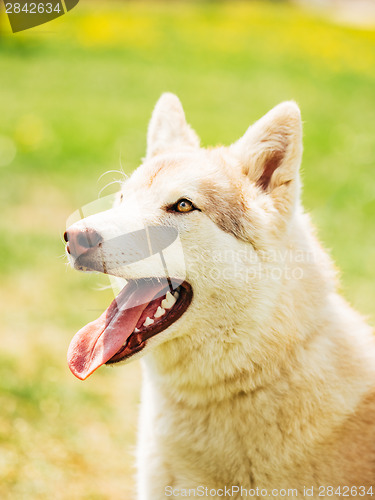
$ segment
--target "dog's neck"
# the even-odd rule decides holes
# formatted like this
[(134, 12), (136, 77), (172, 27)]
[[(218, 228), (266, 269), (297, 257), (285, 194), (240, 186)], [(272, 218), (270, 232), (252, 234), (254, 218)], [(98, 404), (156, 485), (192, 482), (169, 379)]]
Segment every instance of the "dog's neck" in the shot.
[[(145, 392), (150, 396), (147, 408), (155, 416), (162, 410), (167, 422), (179, 415), (179, 419), (194, 428), (194, 422), (210, 421), (210, 415), (215, 414), (217, 429), (214, 442), (221, 428), (232, 428), (251, 435), (259, 434), (272, 441), (276, 436), (270, 431), (276, 429), (284, 436), (284, 446), (290, 438), (296, 442), (291, 448), (298, 454), (300, 447), (309, 446), (326, 438), (334, 427), (340, 426), (348, 414), (352, 414), (375, 381), (373, 362), (375, 352), (370, 330), (363, 323), (363, 331), (358, 332), (358, 317), (350, 308), (342, 319), (335, 317), (343, 305), (338, 295), (328, 297), (327, 311), (331, 311), (330, 318), (326, 314), (325, 323), (321, 322), (303, 339), (292, 340), (283, 346), (274, 337), (291, 334), (283, 329), (258, 332), (268, 339), (262, 363), (254, 361), (242, 342), (225, 344), (215, 338), (219, 331), (207, 332), (206, 341), (199, 344), (194, 344), (194, 337), (177, 339), (168, 343), (144, 359)], [(352, 322), (353, 326), (352, 340), (344, 335)], [(278, 449), (269, 464), (280, 459)], [(350, 360), (350, 368), (342, 363), (341, 359)], [(218, 354), (217, 343), (223, 346)], [(246, 426), (241, 422), (246, 414)], [(277, 311), (282, 314), (281, 306)]]

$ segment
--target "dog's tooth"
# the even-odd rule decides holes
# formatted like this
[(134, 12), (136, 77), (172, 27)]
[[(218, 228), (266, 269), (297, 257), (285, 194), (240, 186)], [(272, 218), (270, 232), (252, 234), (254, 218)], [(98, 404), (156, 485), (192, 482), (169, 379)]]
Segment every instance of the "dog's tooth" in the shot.
[(135, 328), (134, 331), (136, 333), (140, 332), (141, 331), (137, 328)]
[(177, 300), (179, 297), (179, 292), (176, 290), (173, 294), (174, 298)]
[(154, 323), (154, 320), (148, 317), (146, 317), (146, 319), (144, 323), (143, 322), (143, 326), (147, 327), (148, 326)]
[(171, 304), (172, 307), (175, 304), (176, 300), (176, 298), (168, 291), (166, 295), (166, 297), (167, 301)]
[(159, 306), (156, 311), (154, 315), (155, 318), (158, 318), (164, 315), (165, 313), (165, 309), (163, 309), (163, 308)]
[(169, 309), (175, 304), (176, 300), (176, 298), (168, 291), (166, 294), (166, 298), (161, 302), (161, 306), (165, 309)]

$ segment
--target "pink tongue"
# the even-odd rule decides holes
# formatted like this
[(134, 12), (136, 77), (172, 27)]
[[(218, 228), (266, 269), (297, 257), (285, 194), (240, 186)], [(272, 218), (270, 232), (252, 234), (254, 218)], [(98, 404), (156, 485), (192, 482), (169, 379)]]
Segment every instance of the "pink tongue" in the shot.
[(129, 282), (103, 314), (96, 320), (88, 324), (78, 331), (70, 343), (67, 356), (69, 368), (77, 378), (84, 380), (117, 353), (132, 333), (139, 319), (149, 303), (155, 296), (165, 288), (165, 283), (151, 283), (146, 286), (139, 286), (134, 282)]

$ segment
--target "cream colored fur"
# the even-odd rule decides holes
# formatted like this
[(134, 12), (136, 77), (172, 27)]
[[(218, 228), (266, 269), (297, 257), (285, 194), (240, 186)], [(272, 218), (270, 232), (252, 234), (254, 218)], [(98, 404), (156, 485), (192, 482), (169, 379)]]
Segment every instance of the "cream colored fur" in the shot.
[[(170, 224), (178, 228), (185, 261), (169, 256), (174, 275), (186, 276), (194, 291), (193, 301), (183, 316), (165, 331), (151, 339), (142, 353), (143, 383), (137, 460), (139, 500), (159, 500), (167, 498), (165, 487), (172, 486), (175, 493), (204, 486), (216, 489), (238, 485), (248, 489), (298, 489), (298, 498), (304, 498), (304, 488), (314, 488), (312, 498), (319, 498), (319, 486), (372, 486), (375, 495), (375, 344), (372, 330), (338, 293), (334, 268), (329, 257), (317, 241), (308, 217), (301, 208), (299, 170), (302, 151), (301, 119), (297, 104), (290, 102), (281, 104), (252, 126), (238, 142), (227, 148), (201, 149), (195, 134), (186, 123), (181, 104), (173, 94), (165, 94), (159, 100), (150, 123), (146, 160), (123, 186), (124, 201), (112, 210), (86, 219), (85, 223), (110, 236), (126, 227), (136, 228), (146, 224)], [(162, 273), (155, 261), (153, 265), (140, 262), (123, 270), (120, 265), (116, 275), (129, 278)], [(182, 197), (189, 197), (201, 210), (187, 214), (168, 213), (162, 208)], [(103, 251), (108, 262), (122, 259), (104, 246)], [(134, 218), (134, 204), (140, 207), (140, 219)], [(268, 498), (286, 498), (276, 492)]]

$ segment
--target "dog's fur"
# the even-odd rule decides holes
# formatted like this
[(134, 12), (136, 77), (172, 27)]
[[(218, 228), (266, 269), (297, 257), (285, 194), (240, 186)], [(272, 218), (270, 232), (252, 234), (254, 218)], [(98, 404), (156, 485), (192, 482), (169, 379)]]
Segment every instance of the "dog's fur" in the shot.
[[(156, 105), (149, 127), (146, 160), (124, 184), (122, 190), (124, 201), (108, 212), (88, 218), (85, 223), (111, 238), (114, 232), (136, 227), (131, 206), (136, 197), (141, 208), (141, 224), (168, 224), (178, 229), (185, 257), (186, 280), (193, 286), (194, 298), (185, 314), (166, 330), (150, 340), (143, 352), (143, 382), (138, 451), (138, 499), (159, 500), (166, 498), (165, 486), (172, 486), (178, 494), (201, 485), (217, 489), (238, 484), (244, 488), (297, 489), (300, 497), (304, 496), (304, 487), (313, 488), (313, 498), (318, 498), (319, 486), (372, 486), (375, 494), (375, 344), (372, 330), (338, 293), (335, 270), (328, 255), (318, 243), (308, 217), (301, 208), (299, 170), (302, 151), (301, 117), (297, 105), (292, 102), (282, 103), (249, 128), (241, 139), (229, 147), (201, 149), (195, 132), (187, 125), (182, 107), (176, 96), (165, 93)], [(101, 255), (109, 262), (119, 262), (118, 275), (128, 279), (160, 273), (144, 261), (122, 270), (121, 255), (112, 254), (104, 242)], [(201, 210), (185, 214), (167, 212), (164, 208), (182, 197), (190, 198)], [(185, 272), (177, 261), (172, 264), (174, 276)]]

